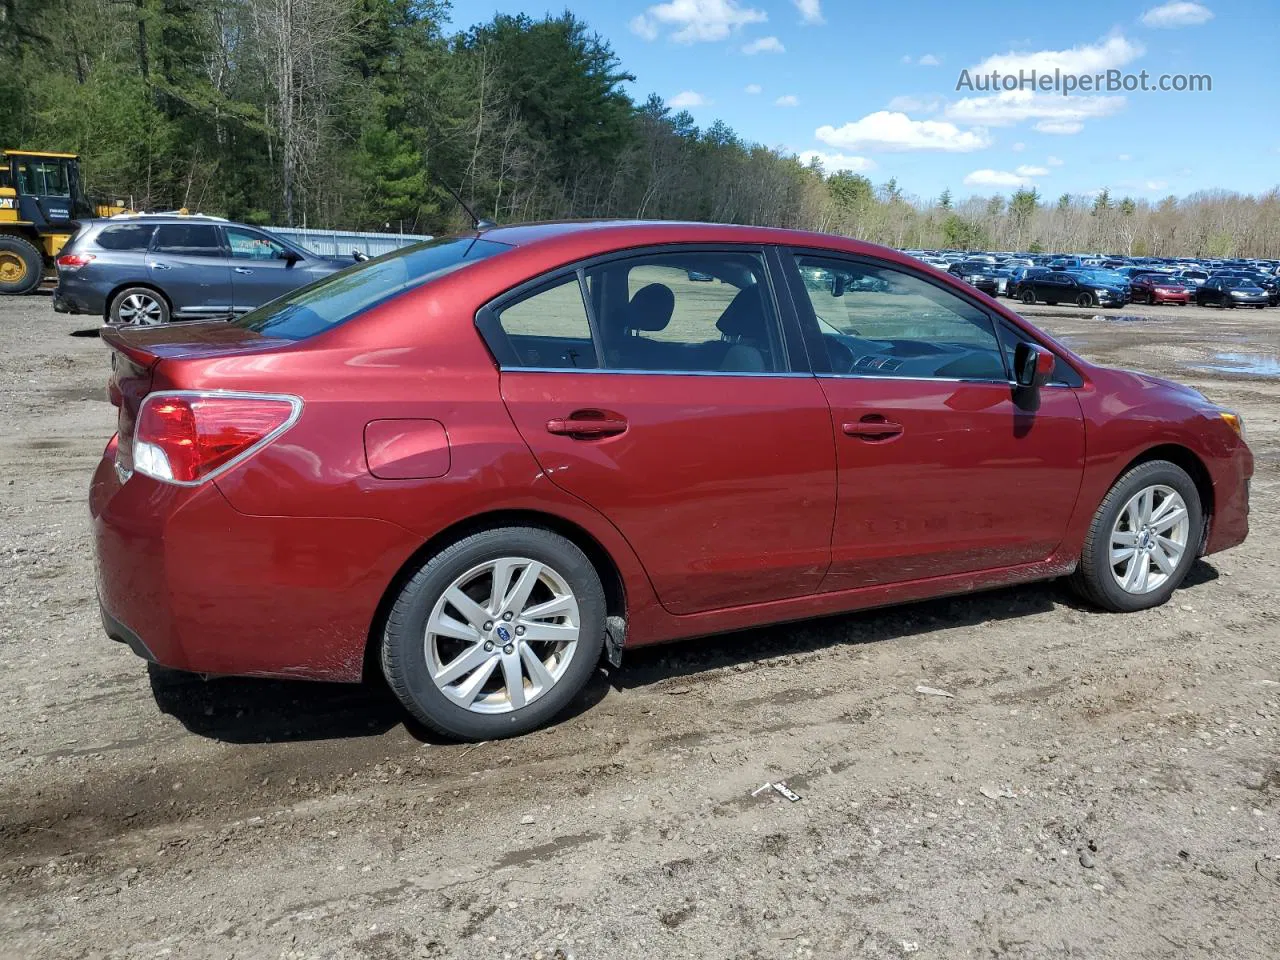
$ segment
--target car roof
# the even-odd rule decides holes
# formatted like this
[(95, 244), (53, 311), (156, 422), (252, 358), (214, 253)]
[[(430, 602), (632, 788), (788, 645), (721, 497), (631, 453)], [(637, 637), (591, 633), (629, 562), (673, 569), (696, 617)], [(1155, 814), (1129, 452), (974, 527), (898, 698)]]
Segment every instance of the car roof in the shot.
[(682, 243), (722, 243), (775, 244), (805, 247), (821, 247), (852, 253), (864, 253), (908, 264), (919, 263), (908, 255), (893, 249), (833, 234), (770, 227), (678, 221), (634, 220), (583, 220), (539, 222), (489, 228), (476, 235), (495, 242), (521, 247), (577, 241), (605, 250), (652, 244)]

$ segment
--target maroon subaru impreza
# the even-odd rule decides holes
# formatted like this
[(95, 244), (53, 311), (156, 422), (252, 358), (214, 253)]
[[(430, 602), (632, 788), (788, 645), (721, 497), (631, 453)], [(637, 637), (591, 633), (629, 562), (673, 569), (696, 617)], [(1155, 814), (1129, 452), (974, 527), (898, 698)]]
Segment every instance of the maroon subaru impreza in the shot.
[(195, 672), (356, 681), (377, 664), (408, 711), (451, 737), (485, 739), (524, 732), (550, 721), (581, 689), (604, 654), (615, 661), (627, 647), (1069, 574), (1082, 595), (1105, 610), (1138, 611), (1167, 601), (1199, 555), (1232, 547), (1246, 538), (1251, 457), (1239, 416), (1172, 382), (1092, 365), (980, 292), (893, 251), (829, 235), (736, 226), (615, 222), (526, 225), (431, 241), (358, 265), (231, 321), (106, 331), (119, 424), (91, 484), (99, 594), (107, 633), (152, 662)]

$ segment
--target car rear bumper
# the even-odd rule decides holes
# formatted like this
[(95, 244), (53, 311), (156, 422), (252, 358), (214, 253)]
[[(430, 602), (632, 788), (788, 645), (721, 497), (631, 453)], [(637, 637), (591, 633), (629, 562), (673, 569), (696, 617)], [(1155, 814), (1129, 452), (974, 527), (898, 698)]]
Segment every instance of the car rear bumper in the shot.
[(145, 659), (167, 667), (210, 674), (273, 676), (356, 682), (362, 676), (366, 646), (381, 600), (401, 567), (423, 541), (397, 525), (376, 520), (247, 516), (235, 510), (213, 483), (186, 489), (136, 474), (122, 484), (111, 458), (103, 457), (92, 480), (90, 502), (97, 567), (97, 587), (105, 631)]
[(52, 304), (55, 311), (60, 313), (105, 315), (106, 305), (104, 291), (100, 290), (93, 283), (78, 277), (60, 275), (58, 283), (53, 291)]

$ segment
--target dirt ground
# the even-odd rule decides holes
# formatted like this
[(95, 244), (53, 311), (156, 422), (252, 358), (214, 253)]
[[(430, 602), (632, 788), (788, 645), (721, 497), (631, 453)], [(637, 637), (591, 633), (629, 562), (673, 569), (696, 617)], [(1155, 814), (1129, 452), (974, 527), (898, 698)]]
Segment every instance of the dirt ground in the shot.
[[(455, 747), (422, 736), (381, 689), (193, 677), (152, 669), (103, 635), (97, 619), (85, 500), (88, 478), (115, 421), (103, 394), (108, 355), (85, 320), (54, 315), (45, 296), (0, 303), (0, 957), (407, 959), (411, 958), (872, 957), (1275, 958), (1280, 950), (1280, 576), (1280, 423), (1280, 311), (1027, 309), (1089, 357), (1183, 379), (1244, 413), (1257, 462), (1252, 536), (1244, 546), (1201, 562), (1169, 606), (1144, 615), (1107, 615), (1082, 608), (1058, 583), (1014, 589), (633, 652), (615, 677), (599, 675), (570, 718), (521, 740)], [(803, 799), (753, 790), (782, 779)], [(918, 683), (952, 692), (954, 699), (914, 692)]]

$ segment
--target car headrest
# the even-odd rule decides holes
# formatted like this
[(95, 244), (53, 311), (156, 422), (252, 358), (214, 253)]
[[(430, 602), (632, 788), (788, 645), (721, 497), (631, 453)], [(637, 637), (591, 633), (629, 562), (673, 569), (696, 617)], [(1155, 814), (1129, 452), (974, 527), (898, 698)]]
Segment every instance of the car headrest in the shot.
[(625, 328), (629, 331), (645, 331), (654, 332), (664, 330), (669, 324), (674, 313), (675, 297), (671, 289), (661, 283), (652, 283), (638, 290), (628, 304), (625, 321)]
[(718, 330), (724, 335), (735, 339), (744, 338), (763, 341), (767, 339), (767, 323), (761, 299), (760, 285), (753, 284), (740, 290), (718, 320), (716, 324)]

